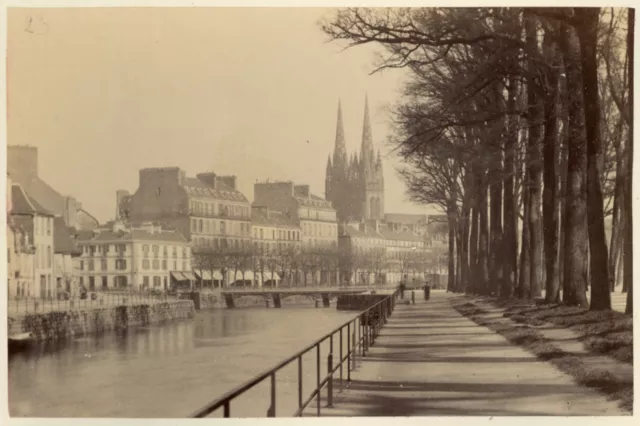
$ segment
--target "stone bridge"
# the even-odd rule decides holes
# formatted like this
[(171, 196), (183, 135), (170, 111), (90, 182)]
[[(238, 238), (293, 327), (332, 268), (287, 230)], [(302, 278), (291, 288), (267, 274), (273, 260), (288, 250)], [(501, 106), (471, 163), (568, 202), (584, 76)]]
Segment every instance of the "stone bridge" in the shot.
[(224, 289), (221, 294), (225, 301), (228, 308), (235, 308), (235, 299), (244, 296), (263, 296), (268, 305), (270, 301), (273, 307), (277, 308), (281, 308), (283, 299), (289, 296), (299, 295), (315, 297), (317, 300), (321, 299), (324, 307), (330, 307), (331, 299), (338, 295), (347, 294), (356, 294), (368, 291), (375, 291), (388, 290), (384, 288), (361, 286), (355, 287), (307, 287), (285, 288), (253, 289)]

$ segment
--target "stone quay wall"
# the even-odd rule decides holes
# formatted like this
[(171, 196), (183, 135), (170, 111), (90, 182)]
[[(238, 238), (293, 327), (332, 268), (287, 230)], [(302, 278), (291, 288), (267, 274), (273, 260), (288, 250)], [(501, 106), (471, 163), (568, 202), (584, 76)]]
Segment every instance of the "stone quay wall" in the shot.
[(80, 309), (29, 314), (8, 318), (8, 336), (30, 332), (36, 340), (55, 340), (69, 337), (123, 330), (131, 327), (158, 324), (170, 321), (193, 318), (195, 314), (194, 303), (189, 299), (155, 303), (125, 306), (117, 306), (104, 308)]
[(336, 309), (340, 310), (345, 310), (364, 311), (389, 296), (386, 294), (351, 294), (338, 296)]

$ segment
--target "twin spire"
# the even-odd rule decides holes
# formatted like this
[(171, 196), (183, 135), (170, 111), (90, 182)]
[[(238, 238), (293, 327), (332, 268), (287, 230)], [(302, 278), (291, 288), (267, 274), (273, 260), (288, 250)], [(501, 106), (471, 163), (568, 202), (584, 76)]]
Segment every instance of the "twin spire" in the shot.
[[(367, 94), (365, 97), (365, 107), (363, 123), (363, 128), (361, 148), (361, 161), (365, 164), (369, 163), (373, 165), (374, 161), (374, 152), (372, 135)], [(341, 105), (341, 101), (339, 98), (335, 145), (333, 157), (333, 166), (341, 164), (348, 167), (344, 128)], [(378, 149), (378, 157), (377, 162), (381, 164), (380, 153)], [(331, 162), (330, 158), (328, 162), (328, 167)], [(351, 162), (354, 161), (352, 156)]]

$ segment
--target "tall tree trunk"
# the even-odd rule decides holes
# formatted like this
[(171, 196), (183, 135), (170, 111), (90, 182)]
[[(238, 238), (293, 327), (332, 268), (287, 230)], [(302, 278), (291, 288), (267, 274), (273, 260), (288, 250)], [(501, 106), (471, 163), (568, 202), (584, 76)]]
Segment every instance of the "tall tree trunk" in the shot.
[(611, 309), (611, 294), (609, 288), (608, 260), (606, 239), (604, 226), (603, 195), (600, 181), (599, 162), (602, 150), (600, 131), (600, 103), (598, 85), (598, 65), (597, 52), (598, 24), (600, 8), (576, 8), (577, 31), (580, 42), (580, 46), (584, 88), (583, 92), (585, 111), (587, 142), (587, 210), (589, 228), (591, 300), (590, 309), (595, 310)]
[[(630, 125), (627, 153), (627, 165), (626, 170), (628, 178), (626, 184), (625, 199), (626, 228), (624, 246), (624, 270), (623, 275), (624, 285), (627, 289), (627, 296), (625, 313), (629, 315), (633, 315), (633, 247), (632, 238), (633, 232), (632, 217), (632, 189), (633, 163), (633, 125)], [(635, 9), (629, 7), (628, 12), (628, 26), (627, 45), (629, 85), (629, 107), (630, 117), (633, 117), (634, 107), (634, 45)]]
[(587, 166), (586, 145), (584, 130), (584, 115), (582, 111), (582, 76), (579, 60), (578, 43), (571, 27), (562, 23), (561, 34), (559, 39), (565, 65), (568, 102), (568, 135), (567, 139), (568, 157), (565, 211), (565, 237), (563, 287), (563, 300), (566, 304), (584, 307), (588, 306), (585, 290), (586, 284), (586, 262), (588, 247), (588, 233), (585, 226), (586, 214), (586, 170)]
[(481, 174), (479, 198), (480, 196), (479, 207), (480, 221), (479, 252), (478, 250), (479, 266), (480, 294), (488, 294), (488, 283), (489, 277), (488, 272), (489, 241), (488, 218), (488, 209), (486, 176), (484, 172)]
[[(503, 286), (501, 292), (501, 297), (508, 298), (514, 294), (514, 289), (516, 281), (517, 267), (517, 206), (515, 205), (514, 186), (514, 176), (516, 172), (515, 165), (515, 152), (517, 144), (517, 117), (513, 114), (509, 114), (508, 119), (507, 140), (505, 145), (504, 180), (504, 195), (503, 212), (504, 220), (503, 249), (504, 261)], [(516, 104), (517, 88), (515, 78), (509, 78), (507, 109), (510, 112), (514, 112), (516, 108)]]
[(530, 271), (531, 277), (529, 298), (535, 298), (540, 296), (543, 283), (543, 256), (542, 233), (541, 203), (542, 193), (542, 122), (544, 113), (540, 95), (541, 91), (539, 83), (539, 71), (536, 62), (538, 56), (536, 18), (532, 11), (525, 9), (526, 42), (528, 51), (528, 67), (527, 94), (529, 126), (527, 157), (527, 163), (529, 171), (529, 206), (530, 258)]
[(456, 229), (455, 212), (449, 208), (448, 213), (448, 225), (449, 229), (448, 242), (448, 277), (447, 292), (455, 292), (455, 274), (456, 276), (455, 267), (455, 257), (456, 253), (455, 248)]
[(528, 180), (528, 172), (525, 170), (523, 181), (524, 183), (522, 192), (523, 196), (523, 203), (524, 209), (522, 230), (519, 275), (518, 285), (516, 295), (521, 298), (528, 298), (530, 294), (530, 241), (529, 243), (530, 233), (529, 229), (530, 225), (529, 214), (529, 192), (526, 187)]
[(627, 176), (626, 173), (626, 164), (622, 140), (623, 120), (619, 120), (617, 131), (620, 136), (615, 138), (614, 145), (615, 143), (616, 161), (614, 195), (612, 213), (612, 229), (609, 247), (609, 282), (611, 292), (615, 291), (615, 287), (619, 282), (618, 265), (622, 258), (623, 240), (625, 219), (624, 204), (624, 193)]
[(473, 203), (471, 218), (469, 250), (469, 259), (471, 271), (471, 275), (469, 278), (470, 292), (474, 294), (478, 294), (478, 264), (479, 266), (478, 257), (479, 212), (477, 204), (477, 196), (473, 195), (474, 200)]
[[(490, 205), (490, 240), (489, 277), (489, 293), (495, 296), (499, 295), (502, 287), (504, 258), (502, 246), (503, 242), (502, 212), (503, 148), (503, 140), (500, 136), (506, 134), (506, 126), (504, 119), (495, 121), (495, 129), (498, 136), (492, 139), (490, 168), (488, 173)], [(496, 98), (501, 110), (505, 109), (503, 94), (504, 86), (496, 84)]]
[[(563, 127), (561, 135), (559, 166), (559, 183), (558, 200), (560, 217), (559, 221), (560, 225), (558, 255), (559, 261), (558, 274), (559, 280), (562, 285), (563, 300), (565, 300), (565, 296), (568, 292), (568, 287), (564, 275), (565, 258), (564, 254), (566, 249), (566, 215), (567, 209), (566, 205), (567, 189), (567, 178), (568, 156), (567, 138), (568, 134), (568, 121), (565, 116), (563, 119)], [(563, 99), (566, 98), (566, 87), (562, 89), (564, 94)]]
[(559, 83), (558, 72), (560, 68), (557, 51), (551, 41), (550, 35), (546, 33), (544, 39), (545, 58), (550, 65), (545, 71), (546, 80), (544, 98), (544, 112), (545, 120), (543, 146), (544, 168), (543, 211), (544, 233), (544, 245), (546, 278), (545, 287), (546, 291), (545, 300), (550, 303), (560, 302), (558, 270), (559, 266), (558, 247), (558, 214), (559, 206), (557, 202), (557, 184), (556, 180), (557, 172), (556, 166), (558, 153), (558, 121)]
[(461, 292), (466, 292), (469, 286), (469, 276), (470, 272), (469, 259), (469, 218), (470, 214), (468, 202), (463, 203), (462, 212), (460, 222), (459, 231), (461, 235), (460, 249), (461, 261), (461, 270), (462, 278), (461, 282), (462, 286), (459, 290)]

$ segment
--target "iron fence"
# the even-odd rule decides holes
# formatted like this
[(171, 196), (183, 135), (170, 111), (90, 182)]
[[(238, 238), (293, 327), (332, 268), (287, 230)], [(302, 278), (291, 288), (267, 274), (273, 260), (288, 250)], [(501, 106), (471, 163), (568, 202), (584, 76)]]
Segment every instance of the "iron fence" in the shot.
[[(270, 383), (270, 402), (266, 412), (267, 417), (276, 417), (276, 402), (277, 372), (297, 361), (297, 403), (298, 407), (293, 416), (301, 417), (305, 409), (316, 399), (316, 414), (319, 418), (321, 411), (321, 392), (326, 386), (326, 396), (327, 406), (331, 407), (333, 403), (334, 377), (339, 373), (339, 386), (343, 385), (344, 371), (346, 367), (346, 381), (351, 382), (351, 373), (356, 367), (356, 360), (358, 356), (365, 357), (368, 350), (375, 342), (383, 325), (387, 322), (395, 307), (398, 291), (393, 293), (360, 313), (353, 318), (283, 361), (240, 386), (230, 391), (193, 413), (188, 417), (199, 418), (204, 418), (222, 408), (224, 418), (231, 418), (231, 402), (238, 397), (268, 379)], [(305, 399), (303, 393), (303, 356), (312, 352), (316, 353), (315, 362), (316, 383), (314, 389)], [(322, 363), (321, 346), (326, 340), (330, 343), (329, 352), (326, 359), (327, 373), (325, 377), (321, 377)], [(334, 338), (339, 338), (339, 347), (337, 361), (334, 357)], [(343, 343), (344, 333), (346, 336), (346, 352)]]
[(154, 304), (174, 300), (178, 297), (165, 294), (152, 294), (147, 292), (103, 291), (89, 291), (84, 298), (76, 295), (65, 298), (61, 297), (51, 298), (9, 298), (7, 302), (8, 316), (26, 314), (43, 313), (55, 311), (79, 310), (103, 308), (117, 306), (129, 306), (145, 304)]

